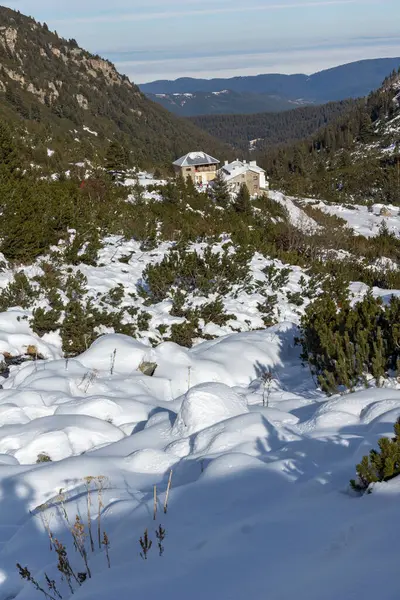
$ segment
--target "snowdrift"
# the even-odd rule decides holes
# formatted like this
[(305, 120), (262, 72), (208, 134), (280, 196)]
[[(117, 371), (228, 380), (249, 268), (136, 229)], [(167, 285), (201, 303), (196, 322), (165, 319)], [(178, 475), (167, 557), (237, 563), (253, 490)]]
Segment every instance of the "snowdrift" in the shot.
[[(288, 600), (299, 594), (308, 600), (355, 598), (391, 600), (399, 592), (395, 540), (400, 484), (397, 479), (375, 487), (373, 494), (360, 498), (349, 493), (348, 481), (354, 475), (356, 462), (384, 435), (391, 435), (394, 420), (400, 415), (400, 391), (395, 383), (388, 389), (368, 389), (328, 399), (317, 391), (293, 341), (298, 329), (289, 322), (266, 330), (230, 335), (186, 349), (168, 342), (153, 349), (124, 335), (104, 335), (81, 356), (67, 362), (55, 354), (43, 361), (12, 367), (0, 393), (0, 600), (33, 600), (42, 596), (19, 577), (15, 564), (27, 565), (35, 578), (43, 584), (46, 574), (57, 581), (63, 598), (72, 597), (66, 582), (60, 580), (55, 553), (49, 550), (48, 528), (65, 543), (74, 570), (83, 569), (80, 557), (74, 549), (68, 526), (78, 514), (87, 523), (89, 489), (92, 532), (99, 526), (109, 536), (111, 569), (107, 568), (105, 550), (95, 543), (93, 554), (86, 539), (92, 575), (81, 587), (74, 583), (76, 600), (131, 600), (133, 594), (155, 600), (162, 596), (169, 600), (216, 598), (239, 600), (249, 596)], [(139, 539), (147, 528), (153, 543), (147, 561), (141, 560)], [(160, 523), (166, 531), (163, 554), (160, 558), (155, 531)], [(144, 375), (138, 368), (143, 361), (158, 364), (153, 377)], [(266, 391), (263, 373), (272, 372), (271, 387)], [(163, 511), (172, 470), (167, 514)], [(52, 462), (35, 462), (45, 452)], [(154, 489), (157, 501), (156, 521), (154, 515)]]

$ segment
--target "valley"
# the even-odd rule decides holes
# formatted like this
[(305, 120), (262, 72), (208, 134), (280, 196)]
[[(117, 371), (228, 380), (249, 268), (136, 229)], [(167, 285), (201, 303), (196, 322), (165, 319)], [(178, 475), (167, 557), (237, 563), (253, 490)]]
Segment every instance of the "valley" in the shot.
[[(314, 89), (313, 104), (285, 112), (249, 114), (243, 107), (249, 90), (235, 89), (242, 114), (207, 114), (188, 119), (171, 114), (144, 94), (160, 94), (158, 81), (150, 93), (119, 73), (112, 63), (51, 32), (48, 26), (5, 7), (0, 11), (0, 600), (130, 600), (138, 595), (169, 600), (242, 600), (250, 594), (274, 600), (396, 599), (398, 594), (397, 555), (392, 550), (400, 486), (400, 108), (398, 59), (363, 61), (314, 75), (289, 77), (291, 84)], [(190, 94), (186, 79), (171, 83), (166, 94)], [(267, 76), (232, 79), (239, 86), (268, 84)], [(204, 102), (217, 82), (203, 80)], [(355, 86), (354, 73), (364, 73)]]

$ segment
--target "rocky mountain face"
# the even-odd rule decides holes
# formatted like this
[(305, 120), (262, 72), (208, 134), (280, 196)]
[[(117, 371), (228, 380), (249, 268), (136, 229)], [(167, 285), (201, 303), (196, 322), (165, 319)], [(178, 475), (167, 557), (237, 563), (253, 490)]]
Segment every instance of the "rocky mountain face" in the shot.
[(191, 124), (177, 119), (145, 97), (136, 85), (125, 76), (118, 73), (112, 63), (88, 52), (78, 46), (75, 40), (66, 40), (49, 31), (48, 26), (2, 6), (0, 12), (0, 117), (19, 123), (36, 133), (51, 128), (51, 138), (60, 138), (69, 147), (78, 145), (90, 154), (88, 147), (100, 149), (110, 138), (117, 138), (131, 150), (137, 163), (163, 163), (196, 147), (200, 147), (211, 153), (221, 153), (223, 146)]

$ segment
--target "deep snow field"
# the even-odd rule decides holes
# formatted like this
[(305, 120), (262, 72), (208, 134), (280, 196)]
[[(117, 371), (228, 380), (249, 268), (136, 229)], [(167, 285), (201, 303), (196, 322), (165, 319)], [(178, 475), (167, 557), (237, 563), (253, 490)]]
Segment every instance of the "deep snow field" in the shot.
[[(33, 600), (44, 596), (19, 578), (15, 565), (19, 561), (44, 586), (44, 573), (59, 582), (55, 551), (50, 552), (45, 523), (66, 546), (74, 569), (83, 570), (82, 559), (74, 549), (63, 513), (73, 523), (77, 514), (87, 523), (86, 477), (102, 477), (101, 528), (109, 535), (111, 570), (107, 566), (105, 550), (97, 547), (97, 493), (95, 484), (91, 484), (94, 554), (86, 540), (92, 577), (80, 587), (73, 581), (76, 600), (130, 600), (137, 597), (183, 600), (265, 598), (269, 600), (287, 600), (297, 597), (309, 600), (398, 599), (397, 523), (400, 481), (376, 485), (372, 494), (359, 497), (349, 491), (348, 481), (354, 475), (356, 463), (383, 434), (391, 435), (395, 419), (400, 415), (400, 393), (395, 382), (385, 389), (369, 389), (328, 399), (317, 391), (293, 341), (298, 329), (286, 322), (266, 330), (234, 334), (198, 345), (190, 351), (168, 342), (152, 349), (127, 336), (105, 335), (77, 359), (56, 359), (13, 367), (0, 392), (0, 600)], [(147, 561), (141, 560), (139, 540), (147, 527), (153, 543)], [(155, 530), (161, 524), (166, 531), (163, 556), (159, 558)], [(154, 377), (143, 375), (138, 368), (144, 361), (158, 364)], [(167, 515), (162, 512), (170, 469), (173, 477)], [(153, 485), (158, 489), (158, 514), (153, 521)], [(64, 599), (72, 596), (64, 581), (57, 585)], [(47, 453), (53, 462), (35, 464), (40, 453)], [(263, 384), (262, 374), (272, 372), (272, 383)]]
[[(135, 241), (126, 242), (114, 236), (104, 240), (97, 266), (75, 266), (87, 277), (86, 294), (95, 304), (119, 284), (125, 288), (121, 308), (133, 306), (150, 314), (149, 328), (135, 339), (106, 332), (85, 353), (73, 359), (64, 359), (57, 331), (38, 338), (28, 324), (33, 310), (15, 307), (0, 315), (0, 354), (21, 355), (32, 345), (44, 359), (10, 367), (9, 377), (0, 380), (0, 600), (34, 600), (45, 596), (18, 575), (16, 562), (27, 568), (52, 599), (60, 597), (46, 586), (45, 576), (55, 580), (62, 599), (91, 600), (131, 600), (140, 596), (150, 600), (243, 600), (249, 597), (268, 600), (399, 600), (396, 520), (400, 496), (400, 478), (375, 486), (372, 493), (361, 497), (349, 490), (349, 481), (355, 474), (355, 466), (383, 435), (392, 435), (394, 422), (400, 415), (400, 383), (390, 379), (382, 389), (361, 389), (351, 394), (328, 398), (318, 390), (295, 344), (300, 317), (309, 301), (304, 293), (310, 277), (299, 267), (291, 267), (286, 283), (276, 290), (263, 269), (272, 265), (279, 271), (288, 266), (256, 254), (250, 264), (251, 280), (247, 290), (235, 285), (223, 299), (224, 309), (237, 318), (221, 327), (209, 322), (201, 330), (216, 337), (211, 341), (197, 340), (191, 350), (161, 340), (157, 327), (183, 321), (170, 315), (171, 300), (148, 306), (136, 292), (145, 266), (161, 261), (171, 244), (165, 243), (145, 253)], [(74, 571), (84, 571), (83, 559), (75, 549), (70, 531), (77, 514), (85, 525), (85, 545), (92, 577), (80, 585), (72, 579), (73, 595), (57, 569), (57, 557), (47, 532), (65, 544)], [(370, 214), (364, 206), (348, 209), (320, 203), (318, 208), (341, 215), (361, 235), (376, 235), (383, 218), (377, 204)], [(273, 191), (271, 197), (285, 206), (293, 223), (300, 227), (319, 227), (303, 212), (298, 201)], [(277, 293), (276, 325), (265, 330), (259, 306), (267, 295)], [(139, 540), (147, 529), (153, 544), (146, 560), (142, 560)], [(355, 301), (367, 293), (366, 285), (354, 281), (350, 286)], [(98, 544), (98, 526), (109, 537), (110, 570), (105, 547)], [(0, 275), (0, 289), (12, 281), (14, 273), (5, 267)], [(400, 217), (395, 213), (385, 221), (397, 235), (400, 230)], [(155, 532), (161, 523), (166, 532), (161, 557)], [(23, 269), (30, 280), (42, 272), (38, 263)], [(153, 376), (143, 374), (145, 362), (158, 365)], [(387, 300), (394, 291), (374, 288), (373, 293)], [(172, 483), (166, 515), (163, 509), (172, 470)], [(88, 536), (88, 496), (94, 553)], [(301, 293), (304, 305), (290, 302), (294, 293)], [(189, 300), (195, 305), (211, 300), (193, 295)], [(154, 521), (154, 485), (157, 491), (157, 513)], [(40, 455), (46, 455), (52, 462), (36, 463)], [(34, 305), (46, 307), (45, 298), (38, 298)], [(151, 348), (150, 340), (162, 342)]]

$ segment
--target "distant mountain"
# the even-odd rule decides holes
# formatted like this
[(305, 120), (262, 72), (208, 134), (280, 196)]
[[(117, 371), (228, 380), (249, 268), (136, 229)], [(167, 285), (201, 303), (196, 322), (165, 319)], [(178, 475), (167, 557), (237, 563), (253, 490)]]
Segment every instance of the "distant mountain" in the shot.
[(223, 90), (214, 92), (196, 92), (164, 94), (154, 94), (148, 93), (147, 97), (151, 100), (160, 104), (168, 110), (180, 116), (184, 116), (189, 117), (198, 115), (254, 114), (260, 112), (274, 112), (287, 111), (297, 107), (303, 102), (286, 100), (278, 96), (264, 94), (237, 92), (229, 90)]
[(229, 78), (231, 79), (209, 79), (181, 78), (174, 81), (162, 80), (139, 85), (141, 91), (155, 101), (177, 114), (187, 116), (207, 114), (218, 114), (251, 113), (268, 111), (275, 112), (289, 109), (299, 105), (318, 104), (365, 96), (378, 87), (389, 73), (400, 66), (400, 57), (365, 60), (343, 65), (319, 72), (309, 76), (302, 74), (293, 75), (271, 74)]
[[(51, 32), (47, 26), (8, 8), (0, 7), (0, 117), (21, 130), (23, 138), (27, 133), (32, 135), (33, 143), (27, 142), (25, 146), (37, 149), (40, 139), (46, 160), (46, 146), (56, 150), (55, 156), (62, 160), (90, 158), (102, 153), (112, 140), (120, 141), (131, 154), (132, 160), (138, 165), (168, 164), (176, 157), (199, 147), (213, 155), (225, 155), (225, 147), (188, 121), (179, 119), (148, 99), (127, 77), (118, 73), (113, 64), (80, 48), (74, 39), (66, 40)], [(35, 149), (34, 163), (39, 158)]]

